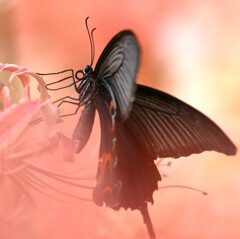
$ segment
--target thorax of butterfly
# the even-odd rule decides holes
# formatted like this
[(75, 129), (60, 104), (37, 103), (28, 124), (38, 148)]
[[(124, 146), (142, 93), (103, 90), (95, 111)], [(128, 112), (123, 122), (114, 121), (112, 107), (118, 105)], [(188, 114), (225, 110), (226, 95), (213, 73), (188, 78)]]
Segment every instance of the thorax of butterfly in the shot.
[(77, 93), (79, 94), (79, 100), (86, 103), (92, 100), (97, 93), (97, 89), (98, 89), (97, 85), (97, 81), (98, 80), (94, 79), (94, 72), (91, 66), (90, 65), (86, 65), (83, 69), (82, 73), (83, 75), (83, 76), (77, 89)]

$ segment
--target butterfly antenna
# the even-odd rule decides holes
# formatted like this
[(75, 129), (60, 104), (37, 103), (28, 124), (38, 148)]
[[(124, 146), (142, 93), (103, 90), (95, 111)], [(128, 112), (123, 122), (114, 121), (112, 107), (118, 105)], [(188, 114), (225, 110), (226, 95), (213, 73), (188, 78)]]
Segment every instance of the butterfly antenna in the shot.
[(91, 62), (90, 66), (92, 66), (94, 60), (95, 54), (95, 48), (93, 34), (96, 29), (97, 28), (93, 28), (91, 32), (92, 45), (91, 52)]
[(95, 28), (90, 32), (88, 25), (88, 21), (89, 17), (87, 17), (85, 21), (85, 23), (89, 39), (90, 43), (91, 51), (91, 62), (90, 66), (92, 66), (94, 56), (95, 52), (93, 40), (93, 33), (96, 28)]

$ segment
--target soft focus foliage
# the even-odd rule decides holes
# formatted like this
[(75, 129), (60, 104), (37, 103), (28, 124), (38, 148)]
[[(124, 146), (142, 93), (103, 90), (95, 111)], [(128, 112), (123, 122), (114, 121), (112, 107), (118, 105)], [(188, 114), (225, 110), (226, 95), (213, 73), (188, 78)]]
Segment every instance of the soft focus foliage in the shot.
[[(0, 35), (0, 62), (11, 62), (26, 66), (39, 72), (53, 72), (70, 68), (79, 69), (90, 63), (90, 47), (84, 23), (86, 16), (90, 16), (90, 26), (98, 28), (94, 34), (96, 53), (95, 62), (106, 44), (115, 33), (126, 28), (132, 29), (138, 37), (142, 47), (142, 61), (138, 79), (140, 83), (153, 86), (179, 97), (205, 113), (221, 126), (239, 148), (240, 120), (240, 79), (239, 57), (240, 53), (240, 14), (240, 5), (238, 1), (217, 0), (207, 1), (194, 0), (148, 1), (126, 0), (113, 2), (105, 0), (101, 1), (85, 0), (53, 1), (41, 0), (20, 0), (16, 1), (2, 0), (0, 7), (1, 20)], [(158, 238), (201, 238), (236, 239), (240, 237), (239, 221), (240, 217), (238, 210), (240, 198), (240, 186), (239, 177), (240, 165), (239, 156), (229, 157), (215, 153), (203, 153), (203, 154), (175, 160), (171, 167), (163, 170), (167, 175), (159, 186), (176, 184), (192, 186), (208, 192), (208, 196), (181, 189), (165, 189), (154, 193), (155, 204), (149, 208)], [(4, 221), (0, 222), (1, 232), (8, 230), (12, 234), (8, 238), (21, 238), (25, 239), (40, 238), (76, 239), (81, 238), (148, 238), (139, 212), (122, 211), (118, 212), (105, 208), (98, 208), (95, 204), (80, 203), (68, 204), (54, 201), (37, 193), (38, 206), (29, 220), (16, 227), (7, 228)], [(97, 147), (99, 140), (99, 130), (96, 125), (95, 133), (82, 153), (76, 157), (77, 163), (82, 160), (88, 165), (86, 175), (94, 173), (96, 169)], [(78, 116), (66, 118), (60, 128), (69, 136), (78, 120)], [(74, 95), (74, 89), (53, 92), (52, 97), (58, 99), (64, 94)], [(64, 106), (62, 110), (71, 113), (74, 109), (70, 106)], [(4, 88), (1, 94), (8, 94), (0, 80), (0, 88)], [(10, 103), (6, 99), (5, 106)]]

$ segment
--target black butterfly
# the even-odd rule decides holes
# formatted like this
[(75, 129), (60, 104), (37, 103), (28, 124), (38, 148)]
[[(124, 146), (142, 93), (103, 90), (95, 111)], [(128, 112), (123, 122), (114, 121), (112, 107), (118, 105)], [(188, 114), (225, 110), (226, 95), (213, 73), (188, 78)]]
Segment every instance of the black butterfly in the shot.
[[(150, 237), (155, 239), (155, 235), (147, 209), (147, 202), (153, 203), (153, 192), (158, 189), (158, 181), (162, 180), (154, 161), (159, 157), (171, 157), (176, 158), (206, 151), (216, 151), (233, 156), (236, 152), (236, 147), (220, 128), (212, 121), (194, 108), (174, 97), (161, 91), (145, 86), (136, 84), (136, 79), (140, 57), (140, 48), (136, 37), (132, 31), (124, 30), (112, 38), (102, 53), (93, 71), (92, 65), (93, 57), (92, 55), (91, 65), (87, 65), (75, 74), (74, 84), (79, 97), (77, 105), (85, 106), (73, 134), (73, 139), (79, 140), (78, 154), (83, 148), (89, 139), (97, 110), (100, 118), (101, 132), (99, 159), (97, 173), (97, 183), (93, 193), (93, 201), (100, 206), (104, 204), (116, 210), (122, 207), (126, 209), (139, 209), (147, 226)], [(94, 48), (92, 37), (88, 30), (92, 48)], [(77, 77), (79, 72), (83, 74), (82, 78)], [(80, 81), (79, 87), (75, 84)]]

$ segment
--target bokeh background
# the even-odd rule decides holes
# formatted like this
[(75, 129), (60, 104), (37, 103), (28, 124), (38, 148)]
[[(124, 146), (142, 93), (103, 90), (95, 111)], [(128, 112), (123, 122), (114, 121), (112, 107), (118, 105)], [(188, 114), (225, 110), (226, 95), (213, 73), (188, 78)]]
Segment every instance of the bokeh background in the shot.
[[(142, 48), (142, 56), (138, 82), (163, 90), (189, 103), (209, 116), (226, 132), (239, 148), (240, 144), (240, 39), (240, 1), (214, 0), (209, 1), (201, 0), (140, 1), (134, 0), (111, 1), (75, 0), (62, 1), (52, 0), (0, 0), (0, 62), (18, 64), (39, 72), (54, 72), (69, 68), (79, 69), (90, 63), (90, 47), (84, 21), (90, 15), (89, 26), (97, 28), (94, 37), (96, 50), (95, 63), (104, 47), (114, 34), (123, 29), (132, 29), (138, 37)], [(154, 193), (155, 203), (149, 209), (158, 238), (168, 238), (235, 239), (240, 238), (240, 156), (229, 157), (213, 152), (172, 160), (172, 167), (159, 167), (166, 175), (159, 186), (174, 185), (182, 185), (191, 186), (208, 192), (208, 197), (192, 191), (176, 188), (163, 189)], [(86, 238), (149, 238), (139, 212), (121, 210), (117, 212), (105, 207), (100, 208), (90, 202), (64, 203), (50, 199), (36, 193), (36, 208), (26, 220), (19, 223), (15, 222), (10, 226), (11, 238), (32, 239), (69, 238), (73, 239)], [(96, 123), (92, 138), (84, 151), (76, 157), (76, 161), (88, 162), (86, 170), (95, 173), (98, 153), (97, 146), (99, 142), (99, 129)], [(60, 127), (70, 136), (78, 117), (67, 118)], [(69, 89), (67, 93), (73, 95), (75, 90)], [(56, 92), (53, 97), (60, 97), (61, 92)], [(68, 111), (72, 108), (68, 106), (63, 109)]]

